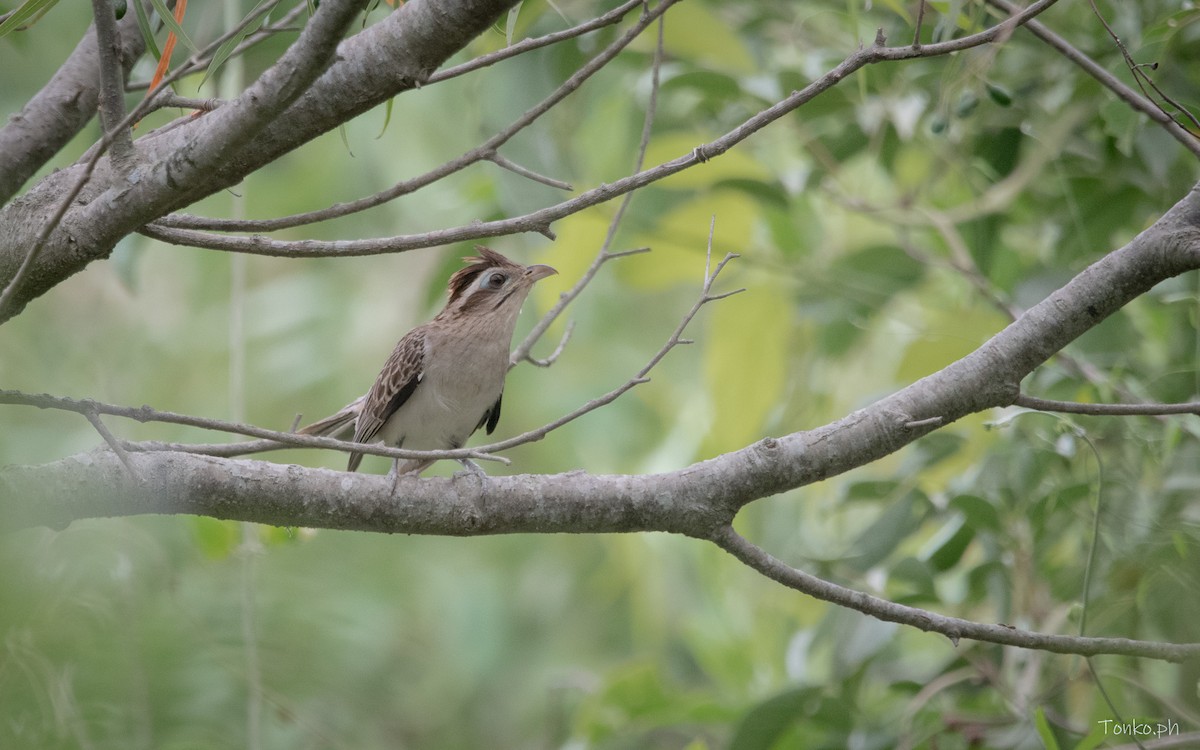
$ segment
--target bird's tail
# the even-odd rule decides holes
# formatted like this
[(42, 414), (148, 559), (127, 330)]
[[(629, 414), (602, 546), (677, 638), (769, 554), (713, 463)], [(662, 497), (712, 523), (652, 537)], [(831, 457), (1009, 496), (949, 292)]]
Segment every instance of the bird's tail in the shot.
[(366, 396), (364, 395), (344, 407), (334, 414), (301, 428), (296, 431), (300, 434), (329, 437), (341, 439), (352, 439), (356, 422)]

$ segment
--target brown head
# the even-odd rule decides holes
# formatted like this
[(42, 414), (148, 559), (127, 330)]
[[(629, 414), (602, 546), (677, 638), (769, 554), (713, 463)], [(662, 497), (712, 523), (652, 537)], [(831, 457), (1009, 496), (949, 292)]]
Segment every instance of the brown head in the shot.
[(519, 309), (536, 281), (557, 273), (555, 269), (546, 265), (537, 264), (526, 266), (514, 262), (494, 250), (477, 245), (478, 256), (463, 258), (468, 265), (453, 274), (448, 284), (448, 301), (446, 307), (437, 317), (466, 315), (491, 314), (504, 307)]

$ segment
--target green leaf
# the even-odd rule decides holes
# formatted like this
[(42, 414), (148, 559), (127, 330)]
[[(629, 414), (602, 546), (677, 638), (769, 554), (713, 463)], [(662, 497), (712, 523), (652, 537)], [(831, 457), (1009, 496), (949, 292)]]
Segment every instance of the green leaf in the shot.
[(929, 565), (914, 557), (906, 557), (890, 568), (888, 579), (888, 590), (891, 598), (901, 603), (914, 604), (924, 601), (938, 601), (932, 573)]
[(1059, 750), (1059, 745), (1047, 720), (1044, 711), (1042, 707), (1038, 707), (1035, 712), (1035, 726), (1039, 736), (1043, 743), (1045, 750)]
[(198, 49), (175, 19), (173, 13), (167, 7), (164, 0), (150, 0), (164, 25), (169, 31), (175, 34), (176, 38), (194, 53), (198, 52)]
[(152, 55), (156, 62), (161, 58), (161, 52), (156, 43), (146, 10), (141, 2), (135, 2), (134, 7), (140, 32), (146, 45), (147, 49)]
[(338, 126), (338, 132), (343, 145), (349, 155), (353, 158), (354, 154), (348, 139), (347, 131), (344, 123)]
[(746, 714), (738, 724), (728, 750), (769, 750), (779, 738), (805, 715), (805, 708), (820, 699), (820, 688), (802, 687), (783, 692), (759, 704)]
[(899, 483), (894, 480), (864, 480), (849, 484), (846, 488), (843, 497), (843, 502), (859, 500), (876, 501), (886, 500), (892, 497), (899, 487)]
[(999, 514), (995, 506), (980, 496), (965, 494), (954, 497), (949, 503), (949, 507), (962, 513), (970, 526), (977, 531), (981, 530), (996, 531), (1000, 529), (1000, 521)]
[(985, 86), (988, 96), (997, 104), (1002, 107), (1010, 107), (1013, 101), (1013, 98), (1010, 92), (1004, 87), (988, 82)]
[(960, 97), (955, 109), (956, 116), (960, 118), (967, 118), (972, 114), (978, 105), (979, 101), (978, 96), (972, 91), (968, 90), (963, 92)]
[(380, 131), (375, 140), (382, 138), (386, 131), (390, 122), (394, 106), (394, 98), (389, 98), (385, 104), (385, 118)]
[(928, 499), (920, 491), (913, 490), (906, 493), (904, 497), (893, 503), (882, 513), (860, 534), (851, 547), (853, 557), (846, 561), (854, 570), (865, 571), (883, 561), (900, 543), (917, 529), (930, 510), (931, 506)]
[(515, 6), (510, 9), (507, 15), (505, 33), (506, 46), (511, 46), (513, 43), (515, 30), (522, 6), (524, 2), (518, 2)]
[(975, 535), (975, 531), (961, 514), (946, 523), (927, 544), (921, 556), (935, 571), (942, 572), (952, 567), (959, 561)]
[[(218, 48), (208, 66), (200, 85), (196, 88), (201, 88), (219, 69), (243, 40), (258, 26), (252, 23), (245, 23), (246, 19), (243, 19), (241, 30)], [(246, 17), (251, 18), (267, 0), (260, 0)]]
[(201, 552), (211, 559), (223, 559), (231, 556), (240, 543), (242, 537), (238, 521), (224, 521), (204, 516), (197, 516), (190, 519), (193, 538)]
[(16, 9), (12, 13), (0, 26), (0, 39), (16, 29), (24, 27), (27, 21), (35, 20), (45, 13), (56, 4), (59, 0), (28, 0)]

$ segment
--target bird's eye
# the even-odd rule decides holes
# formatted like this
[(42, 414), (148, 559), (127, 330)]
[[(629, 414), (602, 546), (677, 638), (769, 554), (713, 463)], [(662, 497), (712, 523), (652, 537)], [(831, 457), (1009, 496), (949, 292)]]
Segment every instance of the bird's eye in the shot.
[(506, 275), (499, 272), (494, 272), (485, 275), (481, 282), (480, 286), (486, 289), (497, 290), (503, 287), (507, 279)]

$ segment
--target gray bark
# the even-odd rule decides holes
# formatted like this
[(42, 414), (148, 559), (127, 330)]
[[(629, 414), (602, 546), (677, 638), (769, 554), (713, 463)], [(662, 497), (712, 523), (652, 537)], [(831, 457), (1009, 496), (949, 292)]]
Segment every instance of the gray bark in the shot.
[[(339, 3), (331, 0), (321, 6), (291, 49), (241, 96), (216, 111), (142, 137), (134, 143), (134, 166), (126, 177), (103, 158), (83, 191), (51, 235), (27, 279), (0, 315), (0, 323), (20, 313), (26, 304), (95, 260), (106, 258), (120, 239), (146, 223), (235, 184), (256, 169), (415, 85), (496, 20), (515, 0), (413, 0), (381, 22), (333, 46), (366, 0)], [(47, 176), (24, 195), (0, 210), (0, 289), (12, 279), (46, 219), (85, 170), (80, 163)], [(82, 74), (64, 77), (60, 89), (79, 84)], [(94, 112), (97, 80), (90, 82), (89, 112)], [(39, 94), (49, 99), (70, 95), (56, 89)], [(32, 126), (23, 137), (39, 137)]]

